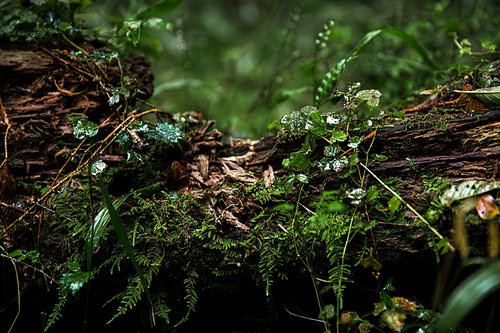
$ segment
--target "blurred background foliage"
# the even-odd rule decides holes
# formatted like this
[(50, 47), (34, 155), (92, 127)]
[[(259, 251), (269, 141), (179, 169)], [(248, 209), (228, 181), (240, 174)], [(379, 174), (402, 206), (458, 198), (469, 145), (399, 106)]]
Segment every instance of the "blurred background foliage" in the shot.
[[(435, 68), (429, 67), (415, 51), (395, 37), (384, 34), (377, 37), (357, 59), (348, 64), (339, 83), (339, 89), (345, 91), (350, 84), (361, 82), (361, 89), (379, 89), (382, 94), (381, 109), (397, 106), (396, 101), (406, 100), (408, 104), (419, 102), (412, 99), (422, 90), (435, 88), (439, 84), (444, 84), (458, 74), (463, 75), (471, 67), (476, 66), (483, 55), (461, 55), (453, 39), (454, 33), (458, 42), (468, 39), (472, 51), (492, 57), (487, 48), (481, 46), (482, 42), (498, 43), (500, 38), (500, 0), (427, 1), (419, 0), (340, 1), (230, 0), (222, 1), (184, 0), (175, 11), (162, 17), (175, 25), (172, 31), (159, 30), (143, 32), (139, 45), (132, 52), (146, 53), (151, 61), (155, 80), (155, 93), (151, 100), (157, 107), (175, 113), (187, 111), (201, 111), (205, 119), (215, 119), (219, 129), (229, 137), (258, 139), (271, 133), (267, 126), (285, 114), (313, 103), (316, 88), (326, 73), (350, 52), (367, 32), (381, 28), (397, 28), (406, 32), (419, 42), (434, 60)], [(90, 25), (101, 27), (107, 25), (106, 15), (112, 14), (128, 18), (156, 2), (152, 1), (96, 1), (80, 16)], [(332, 104), (324, 104), (323, 109), (333, 108)]]

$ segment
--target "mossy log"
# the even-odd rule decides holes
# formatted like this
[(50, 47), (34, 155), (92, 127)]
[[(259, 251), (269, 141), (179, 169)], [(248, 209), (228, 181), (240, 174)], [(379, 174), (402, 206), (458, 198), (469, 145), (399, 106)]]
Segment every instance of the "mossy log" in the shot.
[[(42, 228), (41, 212), (53, 219), (59, 219), (52, 207), (35, 206), (43, 188), (53, 186), (58, 179), (76, 169), (82, 154), (91, 145), (75, 138), (67, 115), (84, 115), (100, 127), (94, 142), (105, 141), (126, 115), (120, 105), (109, 105), (111, 88), (122, 86), (124, 76), (131, 77), (138, 98), (147, 99), (152, 93), (152, 77), (146, 57), (139, 56), (99, 63), (89, 62), (84, 64), (70, 57), (71, 52), (47, 46), (11, 45), (0, 49), (0, 135), (2, 139), (1, 200), (2, 247), (9, 251), (16, 249), (27, 251), (38, 248), (54, 268), (60, 269), (68, 258), (82, 249), (82, 244), (67, 244), (68, 232), (45, 221)], [(261, 180), (264, 187), (269, 187), (280, 178), (294, 172), (282, 166), (282, 160), (300, 148), (304, 138), (300, 136), (288, 137), (281, 132), (258, 140), (225, 138), (209, 120), (193, 130), (178, 147), (162, 146), (156, 147), (146, 161), (138, 167), (123, 166), (127, 156), (115, 142), (101, 151), (100, 159), (117, 168), (109, 185), (110, 192), (114, 197), (138, 189), (134, 173), (148, 163), (164, 166), (153, 171), (152, 176), (165, 189), (179, 187), (176, 179), (172, 185), (168, 170), (175, 162), (186, 168), (189, 186), (182, 189), (197, 207), (181, 213), (197, 221), (199, 226), (189, 226), (183, 235), (189, 239), (210, 217), (218, 236), (240, 234), (242, 239), (249, 236), (258, 224), (251, 221), (277, 204), (273, 200), (259, 201), (245, 189)], [(365, 152), (385, 155), (388, 160), (372, 162), (369, 167), (378, 178), (396, 188), (406, 202), (423, 214), (438, 193), (429, 192), (422, 176), (435, 175), (458, 183), (467, 180), (499, 181), (498, 169), (500, 150), (500, 111), (490, 109), (481, 114), (469, 115), (463, 111), (464, 105), (457, 104), (454, 108), (460, 112), (445, 118), (437, 115), (426, 121), (416, 117), (394, 126), (381, 126), (362, 133), (350, 131), (349, 135), (366, 136), (376, 130), (376, 135), (362, 144), (359, 157), (362, 162), (366, 160)], [(401, 294), (411, 291), (417, 280), (435, 274), (426, 268), (435, 261), (435, 252), (428, 244), (427, 230), (415, 225), (416, 216), (404, 206), (399, 221), (378, 218), (369, 245), (366, 238), (355, 238), (349, 245), (350, 258), (354, 260), (362, 248), (374, 247), (386, 276), (399, 277)], [(301, 186), (296, 180), (292, 191), (279, 199), (293, 204), (304, 213), (323, 191), (340, 189), (343, 184), (354, 184), (352, 179), (342, 178), (333, 171), (325, 173), (313, 166), (308, 183), (303, 186), (299, 202), (296, 197)], [(234, 290), (245, 288), (254, 293), (255, 272), (248, 268), (234, 278), (214, 279), (209, 270), (195, 269), (188, 265), (205, 253), (188, 254), (181, 251), (190, 241), (178, 239), (175, 262), (182, 274), (208, 274), (199, 280), (209, 281), (201, 289), (219, 286)], [(291, 279), (311, 279), (297, 256), (285, 269)], [(380, 289), (380, 281), (375, 277), (369, 273), (352, 273), (363, 280), (369, 280), (370, 288)], [(272, 297), (292, 299), (287, 288), (295, 288), (289, 284), (283, 287), (278, 284)], [(147, 251), (162, 254), (173, 249), (159, 249), (161, 242), (157, 240), (145, 246)], [(20, 224), (15, 209), (29, 211), (33, 219)], [(206, 262), (228, 262), (227, 257), (219, 258), (207, 249)], [(182, 285), (175, 273), (164, 276), (175, 289)], [(290, 225), (274, 223), (272, 233), (287, 233)], [(94, 254), (95, 268), (107, 260), (103, 250)], [(450, 224), (440, 226), (440, 233), (450, 237), (452, 228)], [(367, 175), (363, 188), (378, 184), (372, 176)], [(32, 281), (33, 271), (28, 267), (24, 271), (26, 284)], [(320, 156), (325, 143), (319, 140), (313, 154)], [(68, 188), (68, 193), (82, 187), (76, 178)], [(429, 302), (432, 282), (424, 286), (425, 300)], [(206, 312), (213, 313), (213, 303), (200, 301)], [(150, 206), (160, 210), (165, 201), (153, 201)], [(81, 202), (71, 202), (71, 195), (66, 199), (68, 206), (81, 207)], [(227, 300), (222, 298), (215, 304), (227, 310)], [(129, 207), (137, 205), (138, 201), (131, 198), (126, 202)], [(118, 285), (123, 288), (129, 275), (124, 275)], [(252, 260), (251, 248), (243, 257)], [(168, 272), (174, 264), (170, 263), (164, 270)], [(254, 296), (239, 290), (245, 297)], [(307, 295), (315, 295), (311, 289)]]

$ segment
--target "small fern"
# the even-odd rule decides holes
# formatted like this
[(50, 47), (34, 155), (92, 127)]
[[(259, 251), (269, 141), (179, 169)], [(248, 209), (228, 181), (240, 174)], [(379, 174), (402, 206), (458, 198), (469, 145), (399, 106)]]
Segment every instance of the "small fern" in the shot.
[(59, 295), (58, 299), (58, 303), (55, 304), (53, 309), (50, 315), (49, 314), (49, 319), (44, 331), (45, 332), (59, 319), (62, 317), (61, 311), (64, 306), (65, 306), (67, 299), (68, 292), (59, 287), (58, 289)]
[(116, 296), (121, 299), (121, 305), (117, 309), (117, 311), (113, 317), (107, 322), (108, 324), (120, 316), (124, 314), (129, 310), (136, 306), (137, 302), (141, 300), (141, 296), (144, 291), (144, 287), (140, 280), (139, 276), (135, 275), (135, 276), (130, 277), (128, 283), (126, 291)]
[(188, 311), (184, 318), (183, 317), (178, 324), (174, 325), (177, 326), (184, 322), (188, 320), (190, 313), (195, 311), (195, 306), (198, 298), (197, 294), (195, 290), (195, 286), (197, 281), (198, 275), (196, 271), (193, 267), (189, 267), (191, 263), (188, 263), (188, 272), (187, 276), (184, 280), (184, 284), (187, 295), (183, 298), (186, 300), (186, 304), (188, 309)]
[(159, 292), (152, 295), (153, 302), (153, 306), (155, 314), (156, 315), (164, 319), (168, 323), (170, 323), (169, 314), (171, 310), (166, 304), (164, 300), (165, 299), (167, 295), (165, 293)]

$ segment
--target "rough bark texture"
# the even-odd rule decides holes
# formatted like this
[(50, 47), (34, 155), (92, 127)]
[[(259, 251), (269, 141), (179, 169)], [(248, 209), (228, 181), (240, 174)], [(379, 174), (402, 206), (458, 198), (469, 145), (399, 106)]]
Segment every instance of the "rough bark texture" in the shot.
[[(121, 111), (109, 105), (110, 92), (103, 88), (121, 87), (121, 77), (126, 76), (137, 80), (134, 84), (140, 98), (147, 98), (151, 95), (153, 77), (149, 69), (149, 62), (143, 55), (133, 56), (122, 61), (122, 74), (116, 58), (109, 63), (105, 62), (94, 63), (106, 79), (106, 87), (96, 76), (85, 70), (77, 60), (71, 58), (68, 51), (27, 44), (20, 45), (5, 43), (0, 49), (0, 88), (3, 107), (12, 127), (9, 136), (9, 167), (16, 177), (33, 180), (60, 170), (65, 163), (67, 154), (81, 142), (73, 136), (72, 127), (67, 115), (83, 116), (105, 128), (96, 139), (103, 139), (107, 133), (105, 127), (110, 125), (108, 118), (114, 114), (119, 116)], [(111, 150), (102, 159), (123, 161), (123, 156), (116, 156), (115, 151)], [(6, 128), (2, 128), (3, 136)]]

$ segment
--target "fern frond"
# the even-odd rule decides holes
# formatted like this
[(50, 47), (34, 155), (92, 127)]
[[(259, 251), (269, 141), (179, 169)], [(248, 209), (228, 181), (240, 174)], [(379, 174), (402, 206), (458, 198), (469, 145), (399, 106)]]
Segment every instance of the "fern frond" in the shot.
[(189, 267), (191, 263), (188, 263), (187, 268), (189, 269), (187, 278), (184, 281), (185, 288), (187, 295), (183, 298), (185, 299), (188, 310), (187, 314), (182, 318), (180, 322), (175, 325), (175, 327), (188, 320), (190, 313), (195, 311), (195, 306), (198, 298), (197, 294), (195, 290), (195, 286), (197, 281), (198, 275), (195, 269), (191, 267)]
[(167, 296), (165, 293), (159, 292), (152, 295), (154, 311), (156, 315), (160, 317), (165, 319), (167, 323), (170, 323), (169, 317), (169, 313), (171, 310), (166, 304), (163, 299)]
[(117, 311), (113, 317), (106, 323), (108, 324), (120, 316), (124, 314), (129, 310), (136, 306), (137, 302), (141, 300), (141, 296), (144, 291), (144, 287), (140, 280), (139, 276), (136, 275), (129, 279), (129, 280), (126, 292), (122, 295), (121, 305), (117, 309)]
[(63, 290), (62, 288), (58, 288), (59, 290), (59, 298), (58, 296), (59, 301), (60, 302), (56, 303), (50, 315), (49, 314), (49, 319), (44, 331), (45, 332), (59, 319), (62, 317), (61, 311), (62, 309), (65, 305), (67, 300), (67, 296), (68, 292)]

